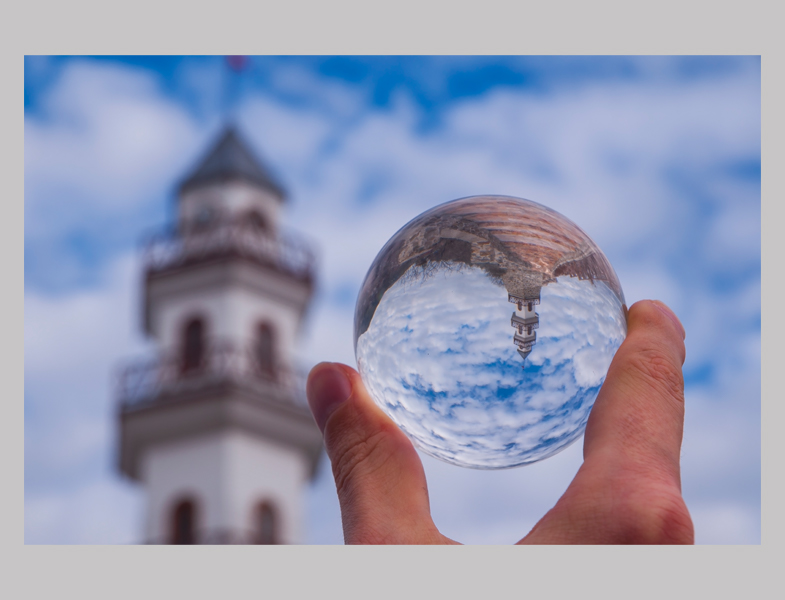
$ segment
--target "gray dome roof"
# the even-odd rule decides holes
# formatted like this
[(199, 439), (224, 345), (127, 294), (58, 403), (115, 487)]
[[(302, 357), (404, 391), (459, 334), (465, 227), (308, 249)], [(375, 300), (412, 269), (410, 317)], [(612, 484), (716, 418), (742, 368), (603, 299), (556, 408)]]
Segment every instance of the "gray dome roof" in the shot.
[(198, 166), (180, 185), (180, 193), (208, 184), (238, 179), (246, 181), (272, 192), (282, 200), (287, 195), (281, 186), (264, 167), (238, 135), (232, 126), (226, 128), (217, 142)]

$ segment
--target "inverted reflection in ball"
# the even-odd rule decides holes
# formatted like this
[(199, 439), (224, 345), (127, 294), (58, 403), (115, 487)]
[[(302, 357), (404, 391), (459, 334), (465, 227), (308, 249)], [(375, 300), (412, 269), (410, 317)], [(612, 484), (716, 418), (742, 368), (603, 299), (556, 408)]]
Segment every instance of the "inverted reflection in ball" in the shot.
[(399, 230), (380, 251), (364, 280), (355, 311), (355, 351), (360, 374), (372, 398), (424, 453), (457, 465), (483, 469), (509, 468), (541, 460), (562, 450), (581, 435), (612, 358), (626, 335), (626, 306), (618, 278), (605, 256), (586, 234), (564, 216), (537, 203), (511, 197), (483, 196), (455, 200), (426, 211)]

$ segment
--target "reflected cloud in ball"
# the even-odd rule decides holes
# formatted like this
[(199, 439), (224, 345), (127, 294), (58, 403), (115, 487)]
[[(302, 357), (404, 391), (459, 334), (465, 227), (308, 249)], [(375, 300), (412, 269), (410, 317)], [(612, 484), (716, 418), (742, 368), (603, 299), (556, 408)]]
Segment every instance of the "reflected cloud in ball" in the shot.
[(509, 468), (541, 460), (562, 450), (581, 435), (610, 363), (626, 334), (626, 309), (619, 282), (610, 264), (590, 238), (565, 217), (538, 204), (517, 198), (486, 196), (458, 200), (438, 206), (411, 221), (388, 242), (376, 258), (363, 284), (355, 314), (355, 350), (361, 376), (373, 399), (424, 453), (460, 466), (487, 469)]

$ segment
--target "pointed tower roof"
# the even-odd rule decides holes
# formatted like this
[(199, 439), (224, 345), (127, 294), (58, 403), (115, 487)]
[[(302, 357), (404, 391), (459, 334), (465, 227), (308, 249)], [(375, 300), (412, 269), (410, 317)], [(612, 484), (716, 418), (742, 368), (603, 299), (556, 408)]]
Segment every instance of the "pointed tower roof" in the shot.
[(274, 193), (282, 200), (285, 199), (286, 193), (269, 172), (254, 155), (233, 127), (228, 126), (206, 156), (196, 168), (180, 185), (180, 193), (210, 183), (221, 182), (233, 179), (240, 179), (256, 185)]

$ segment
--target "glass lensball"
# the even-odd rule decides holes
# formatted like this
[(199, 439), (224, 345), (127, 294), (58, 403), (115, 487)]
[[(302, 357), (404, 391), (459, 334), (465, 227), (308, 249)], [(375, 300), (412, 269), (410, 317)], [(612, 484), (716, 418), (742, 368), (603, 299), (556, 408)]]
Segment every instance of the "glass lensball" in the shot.
[(619, 280), (604, 254), (584, 232), (564, 216), (533, 201), (503, 196), (476, 196), (441, 204), (410, 221), (387, 242), (372, 264), (363, 283), (356, 306), (354, 336), (356, 358), (361, 377), (372, 398), (423, 452), (452, 464), (479, 469), (503, 469), (539, 461), (561, 451), (582, 435), (591, 409), (603, 383), (612, 358), (626, 336), (626, 306)]

